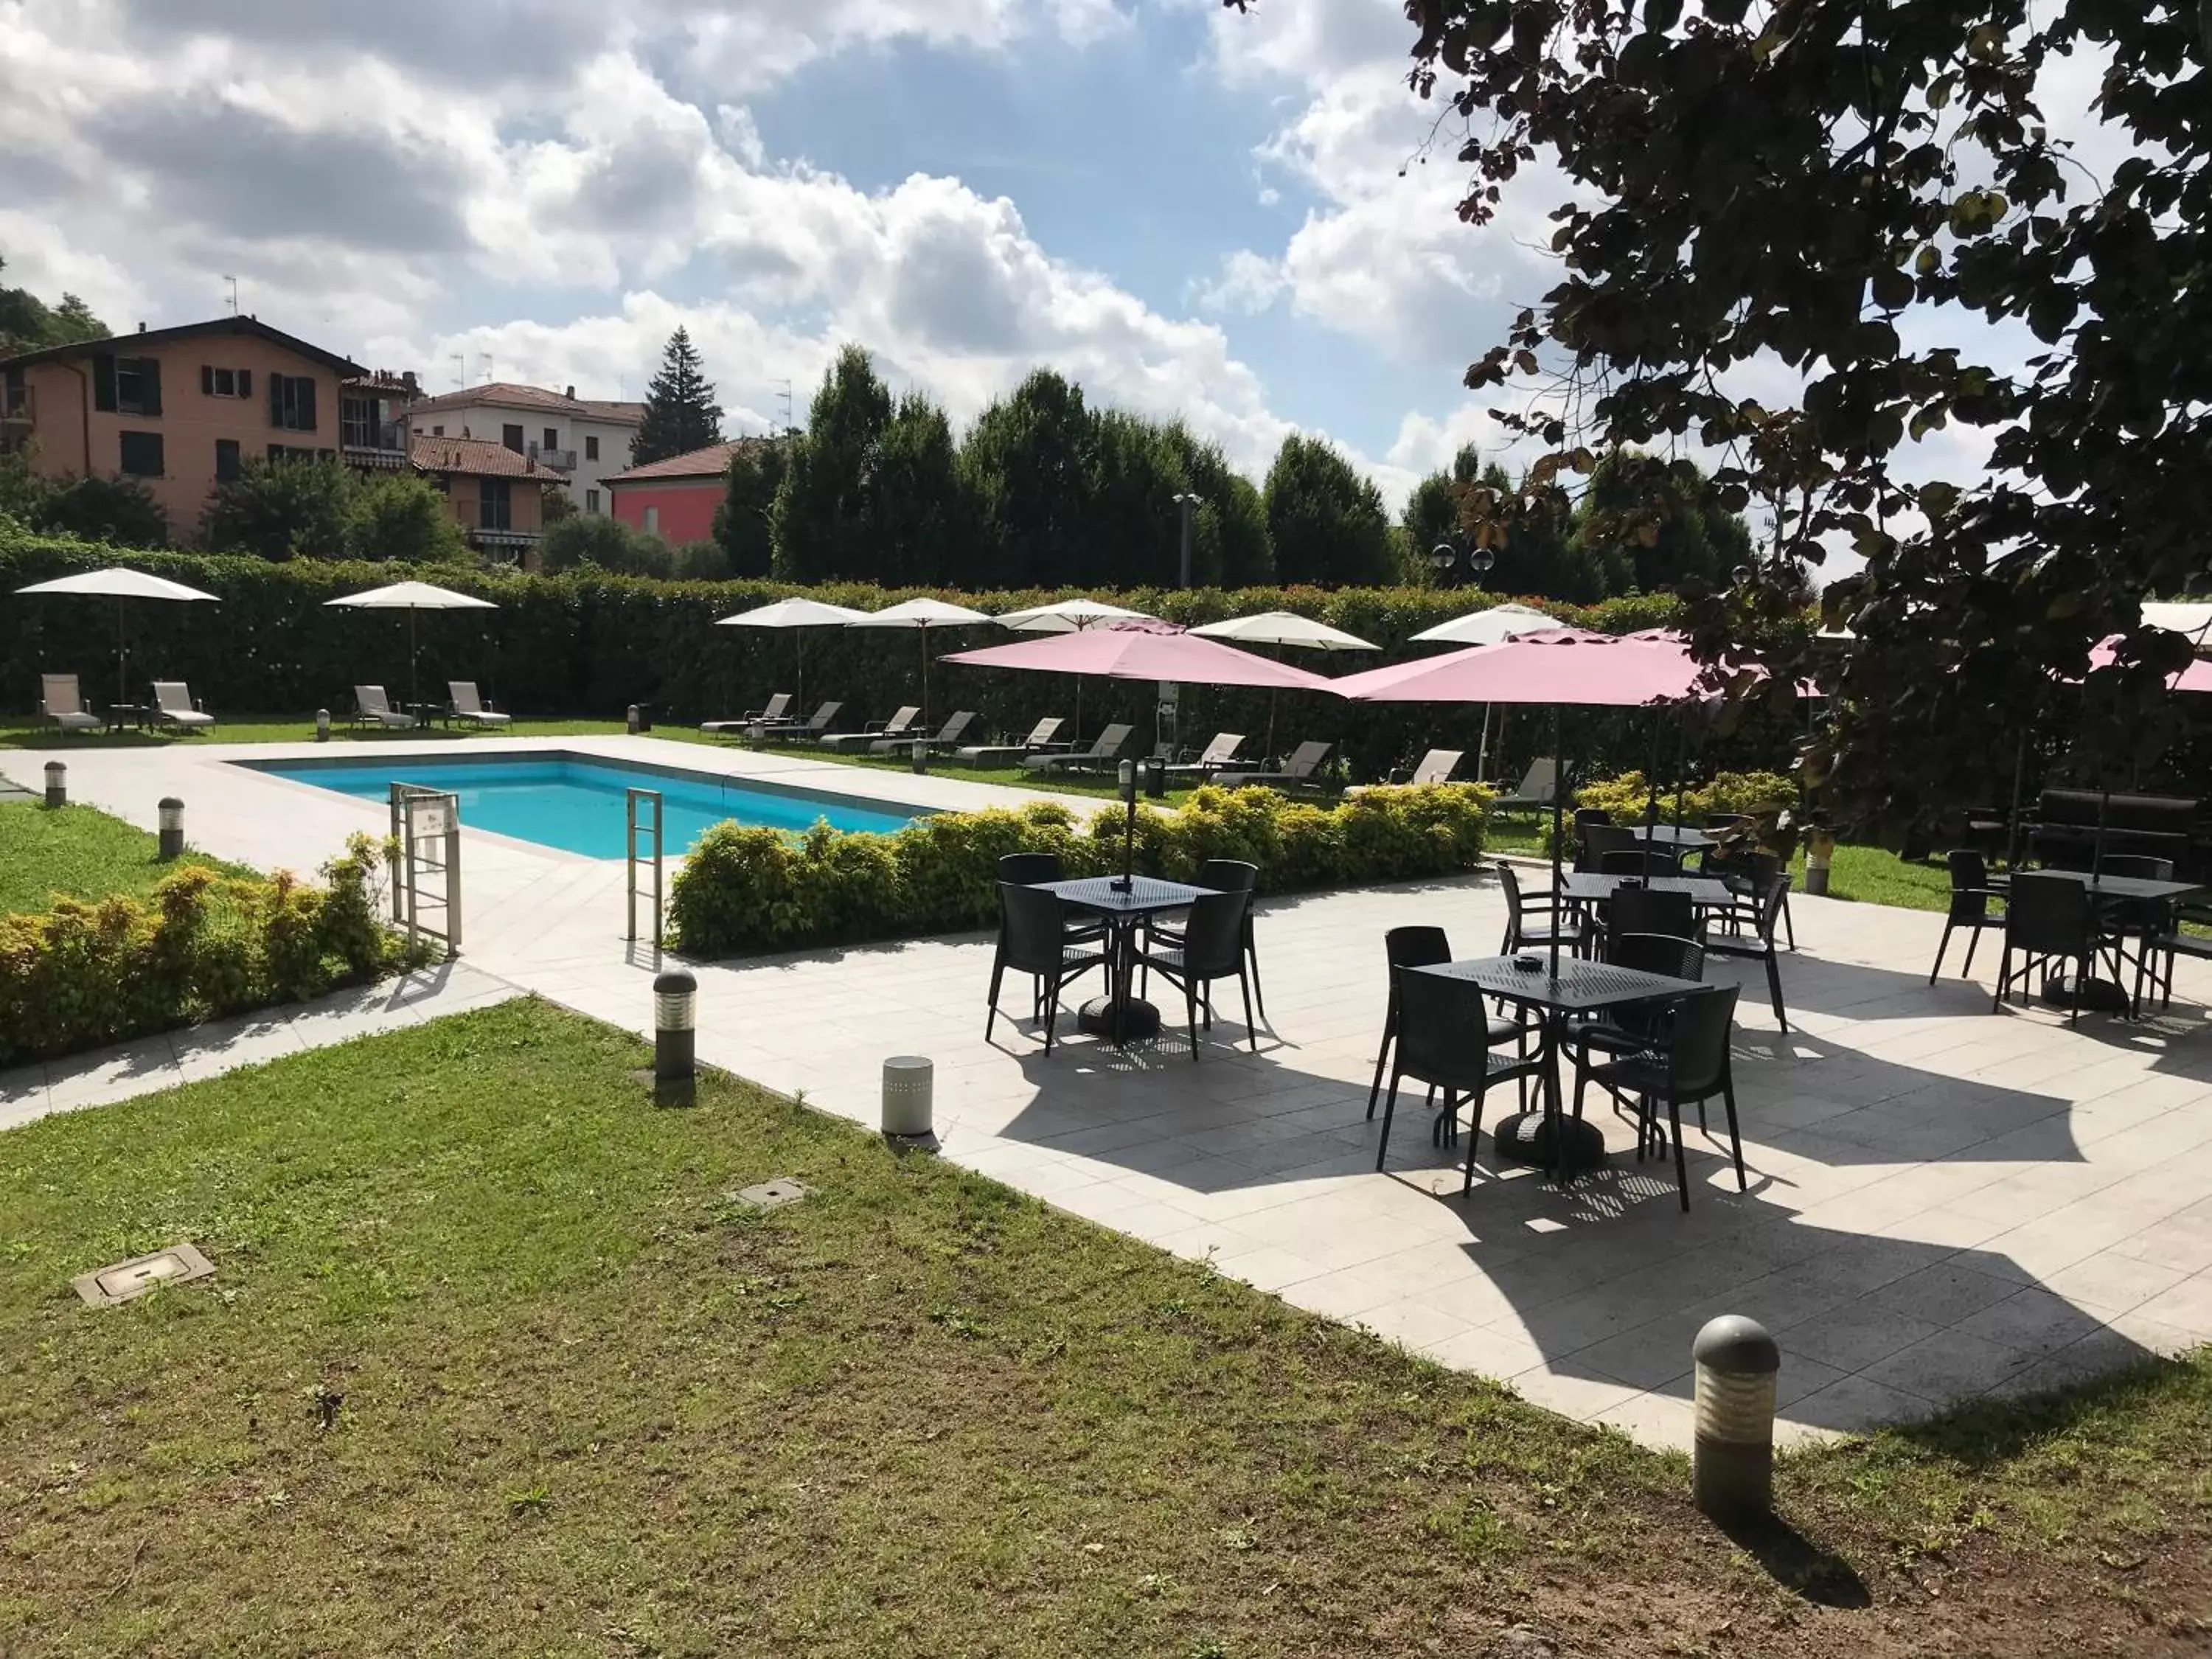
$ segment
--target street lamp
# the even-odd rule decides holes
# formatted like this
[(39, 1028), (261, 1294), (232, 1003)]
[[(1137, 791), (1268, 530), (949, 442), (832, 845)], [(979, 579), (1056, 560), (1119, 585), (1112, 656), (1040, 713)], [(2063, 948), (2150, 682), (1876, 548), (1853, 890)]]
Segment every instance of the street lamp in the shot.
[(1188, 589), (1191, 586), (1194, 544), (1194, 513), (1203, 499), (1194, 492), (1182, 491), (1170, 498), (1180, 510), (1181, 527), (1179, 587)]
[(1487, 548), (1478, 546), (1463, 553), (1449, 543), (1438, 543), (1427, 556), (1431, 567), (1448, 582), (1463, 560), (1468, 579), (1477, 582), (1494, 567), (1495, 555)]

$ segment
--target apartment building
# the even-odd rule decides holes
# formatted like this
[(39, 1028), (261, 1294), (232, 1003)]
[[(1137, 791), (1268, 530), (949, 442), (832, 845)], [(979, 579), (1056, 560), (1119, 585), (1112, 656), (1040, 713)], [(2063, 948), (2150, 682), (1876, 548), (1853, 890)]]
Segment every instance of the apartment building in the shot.
[(495, 381), (416, 400), (405, 411), (410, 434), (493, 442), (534, 461), (567, 481), (574, 506), (588, 514), (611, 512), (611, 499), (605, 481), (629, 468), (631, 445), (644, 418), (642, 403), (577, 398), (573, 385), (562, 391)]
[(764, 444), (765, 439), (731, 440), (629, 470), (607, 481), (613, 495), (612, 512), (619, 520), (678, 545), (712, 537), (714, 514), (726, 495), (727, 476), (732, 458), (739, 449)]
[(132, 478), (145, 485), (167, 515), (173, 538), (190, 535), (216, 483), (235, 476), (246, 459), (339, 459), (345, 386), (372, 377), (358, 364), (246, 316), (232, 317), (46, 349), (0, 360), (0, 449), (26, 449), (36, 471), (48, 476), (86, 474)]
[(471, 544), (488, 557), (535, 568), (534, 550), (544, 530), (544, 500), (549, 490), (565, 487), (566, 478), (535, 458), (495, 441), (422, 434), (410, 439), (410, 464), (446, 494)]

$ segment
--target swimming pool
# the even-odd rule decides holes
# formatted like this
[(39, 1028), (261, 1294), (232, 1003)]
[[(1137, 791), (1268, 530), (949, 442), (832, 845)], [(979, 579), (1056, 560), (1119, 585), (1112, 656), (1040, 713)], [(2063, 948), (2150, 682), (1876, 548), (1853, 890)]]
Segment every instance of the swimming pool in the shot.
[(557, 753), (494, 757), (258, 761), (236, 763), (268, 775), (284, 777), (362, 799), (386, 802), (393, 781), (417, 784), (459, 795), (462, 824), (588, 856), (609, 859), (623, 857), (626, 790), (633, 787), (659, 790), (663, 796), (665, 852), (672, 856), (688, 852), (708, 827), (727, 820), (787, 830), (805, 830), (823, 818), (841, 830), (893, 832), (925, 810), (906, 809), (781, 785), (750, 782)]

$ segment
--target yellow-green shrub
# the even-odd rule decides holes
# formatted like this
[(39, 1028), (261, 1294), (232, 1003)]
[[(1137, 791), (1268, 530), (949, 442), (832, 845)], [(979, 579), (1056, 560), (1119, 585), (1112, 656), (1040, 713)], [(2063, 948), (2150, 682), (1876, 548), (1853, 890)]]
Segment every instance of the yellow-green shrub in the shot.
[[(715, 956), (985, 927), (997, 916), (997, 860), (1009, 852), (1053, 851), (1071, 877), (1120, 871), (1127, 811), (1119, 803), (1098, 809), (1082, 826), (1056, 801), (1011, 811), (933, 814), (889, 836), (838, 832), (821, 824), (800, 837), (726, 823), (702, 836), (673, 884), (669, 914), (680, 948), (697, 955)], [(1261, 891), (1280, 891), (1455, 873), (1474, 868), (1481, 853), (1491, 792), (1474, 784), (1378, 788), (1335, 804), (1291, 799), (1267, 788), (1199, 788), (1177, 812), (1141, 805), (1136, 815), (1133, 864), (1141, 872), (1187, 880), (1210, 858), (1239, 859), (1258, 866)]]
[[(1685, 823), (1696, 823), (1706, 814), (1772, 812), (1796, 805), (1798, 788), (1792, 780), (1771, 772), (1719, 772), (1709, 781), (1681, 791), (1680, 809)], [(1650, 799), (1650, 781), (1642, 771), (1631, 771), (1583, 786), (1575, 792), (1577, 805), (1607, 810), (1617, 823), (1628, 823), (1644, 815)], [(1670, 821), (1676, 809), (1676, 793), (1662, 786), (1659, 797), (1659, 812)]]
[(213, 1018), (309, 997), (344, 984), (362, 982), (403, 964), (404, 945), (379, 921), (374, 878), (381, 854), (368, 837), (356, 836), (345, 854), (325, 866), (325, 886), (312, 886), (282, 871), (264, 880), (231, 878), (200, 865), (180, 867), (160, 884), (149, 902), (118, 896), (93, 905), (62, 899), (46, 914), (0, 916), (0, 1065), (64, 1054)]

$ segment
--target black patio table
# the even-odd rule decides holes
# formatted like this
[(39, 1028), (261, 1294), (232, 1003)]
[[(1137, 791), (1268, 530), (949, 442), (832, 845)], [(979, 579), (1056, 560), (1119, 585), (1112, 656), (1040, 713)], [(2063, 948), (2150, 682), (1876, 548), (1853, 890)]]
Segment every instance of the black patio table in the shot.
[(1107, 924), (1109, 939), (1109, 994), (1086, 1001), (1079, 1011), (1079, 1028), (1091, 1035), (1109, 1038), (1118, 1045), (1158, 1034), (1161, 1018), (1156, 1006), (1133, 994), (1139, 925), (1150, 915), (1187, 908), (1212, 889), (1135, 875), (1124, 888), (1121, 878), (1103, 877), (1073, 878), (1036, 884), (1073, 907), (1100, 916)]
[(1735, 902), (1735, 896), (1727, 884), (1717, 877), (1655, 876), (1648, 878), (1635, 874), (1565, 872), (1561, 879), (1565, 896), (1578, 904), (1597, 904), (1609, 900), (1622, 886), (1639, 886), (1652, 891), (1686, 893), (1697, 906), (1706, 908), (1725, 908)]
[[(1568, 1156), (1558, 1053), (1570, 1018), (1630, 1006), (1673, 1002), (1707, 988), (1700, 982), (1577, 958), (1560, 957), (1554, 975), (1547, 956), (1539, 953), (1517, 959), (1534, 963), (1523, 969), (1512, 956), (1478, 958), (1401, 971), (1426, 973), (1477, 984), (1486, 994), (1539, 1012), (1545, 1117), (1550, 1132), (1552, 1174), (1563, 1185), (1572, 1171), (1573, 1158)], [(1493, 1136), (1502, 1152), (1507, 1143)]]
[(1692, 850), (1714, 845), (1713, 836), (1703, 830), (1686, 826), (1634, 823), (1622, 827), (1639, 839), (1656, 847), (1670, 847), (1684, 850)]
[[(2108, 908), (2128, 902), (2169, 903), (2205, 890), (2203, 883), (2107, 875), (2069, 869), (2040, 869), (2036, 872), (2080, 882), (2087, 886), (2093, 907)], [(2044, 1000), (2057, 1006), (2072, 1006), (2078, 1000), (2080, 1007), (2095, 1012), (2136, 1013), (2135, 999), (2122, 985), (2097, 977), (2063, 974), (2047, 977)], [(2148, 949), (2148, 940), (2138, 940), (2138, 952)], [(2124, 951), (2119, 962), (2125, 968)], [(2138, 982), (2142, 977), (2138, 962)]]

